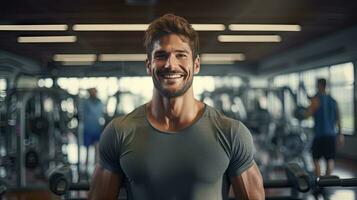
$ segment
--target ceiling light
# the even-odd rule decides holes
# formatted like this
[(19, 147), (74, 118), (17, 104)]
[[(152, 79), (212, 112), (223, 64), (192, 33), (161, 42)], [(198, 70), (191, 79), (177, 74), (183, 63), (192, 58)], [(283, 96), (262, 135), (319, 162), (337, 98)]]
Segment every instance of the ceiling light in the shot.
[(219, 35), (218, 37), (218, 41), (221, 42), (281, 42), (281, 37), (278, 35)]
[(59, 24), (57, 25), (0, 25), (0, 31), (67, 31), (68, 29), (68, 25), (63, 24)]
[(245, 59), (245, 55), (241, 53), (228, 54), (226, 53), (216, 53), (214, 54), (201, 54), (201, 62), (204, 63), (221, 62), (229, 62), (240, 61), (244, 61)]
[(301, 26), (299, 25), (278, 24), (230, 24), (229, 26), (229, 30), (234, 31), (301, 31)]
[(17, 41), (19, 42), (17, 43), (69, 43), (76, 42), (77, 39), (76, 36), (24, 36), (22, 37), (18, 37)]
[(53, 60), (55, 61), (62, 62), (92, 62), (96, 61), (97, 56), (95, 55), (97, 54), (56, 54), (53, 56)]
[(73, 30), (76, 31), (145, 31), (148, 27), (150, 25), (146, 24), (77, 24), (73, 26)]
[(221, 24), (192, 24), (192, 27), (197, 31), (224, 31), (225, 29), (225, 25)]
[(100, 55), (99, 56), (99, 61), (145, 61), (147, 57), (147, 55), (145, 54), (102, 54)]
[[(72, 27), (74, 31), (146, 31), (149, 26), (149, 24), (76, 24)], [(192, 27), (197, 31), (221, 31), (225, 30), (225, 25), (221, 24), (192, 24)]]

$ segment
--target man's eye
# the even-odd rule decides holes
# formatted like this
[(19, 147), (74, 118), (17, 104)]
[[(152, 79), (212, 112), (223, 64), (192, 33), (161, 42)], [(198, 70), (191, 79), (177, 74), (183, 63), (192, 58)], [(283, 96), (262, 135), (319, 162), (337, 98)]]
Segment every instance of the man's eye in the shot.
[(177, 57), (180, 58), (186, 58), (188, 56), (185, 54), (177, 54)]
[(163, 54), (158, 54), (160, 55), (155, 55), (155, 59), (162, 60), (162, 59), (166, 59), (167, 57), (167, 55)]

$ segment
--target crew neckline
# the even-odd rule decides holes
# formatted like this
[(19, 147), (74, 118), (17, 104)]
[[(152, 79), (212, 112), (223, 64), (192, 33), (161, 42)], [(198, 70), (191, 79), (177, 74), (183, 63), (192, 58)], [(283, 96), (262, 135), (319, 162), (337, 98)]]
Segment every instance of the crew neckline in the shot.
[(181, 129), (177, 131), (164, 131), (159, 129), (152, 125), (148, 118), (147, 113), (147, 103), (143, 105), (144, 113), (144, 117), (146, 122), (151, 128), (160, 133), (162, 133), (168, 135), (180, 135), (180, 133), (184, 132), (190, 129), (197, 124), (203, 119), (207, 112), (208, 108), (207, 109), (208, 105), (203, 102), (202, 102), (204, 105), (203, 112), (200, 117), (193, 122), (188, 126)]

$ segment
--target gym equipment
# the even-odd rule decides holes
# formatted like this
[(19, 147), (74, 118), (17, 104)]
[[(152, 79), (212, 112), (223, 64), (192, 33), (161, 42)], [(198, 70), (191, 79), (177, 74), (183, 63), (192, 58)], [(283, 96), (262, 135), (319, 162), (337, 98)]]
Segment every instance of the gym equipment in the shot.
[(49, 175), (49, 183), (50, 189), (54, 194), (59, 195), (63, 195), (70, 189), (70, 185), (72, 178), (70, 167), (67, 165), (68, 166), (62, 165), (60, 165), (53, 169), (53, 170)]
[(77, 191), (82, 190), (89, 190), (89, 184), (88, 182), (80, 183), (72, 183), (72, 174), (71, 169), (69, 165), (63, 165), (61, 164), (53, 169), (48, 175), (49, 187), (50, 191), (57, 195), (62, 196), (64, 197), (61, 199), (71, 199), (70, 196), (69, 191), (73, 190)]
[(39, 156), (38, 152), (37, 152), (34, 150), (31, 149), (27, 151), (25, 155), (25, 165), (27, 169), (36, 169), (34, 168), (38, 167), (40, 159)]
[[(114, 117), (125, 115), (126, 114), (133, 109), (137, 107), (145, 102), (143, 98), (144, 97), (139, 94), (135, 94), (131, 92), (127, 91), (122, 91), (118, 90), (115, 94), (108, 98), (109, 99), (113, 101), (111, 103), (107, 102), (107, 112), (108, 116), (105, 117), (109, 120), (105, 120), (108, 124)], [(130, 104), (124, 106), (122, 101), (125, 99), (127, 100), (130, 99)], [(129, 110), (125, 109), (125, 107), (129, 107), (130, 108)]]
[(2, 200), (3, 195), (7, 192), (8, 188), (8, 184), (5, 180), (1, 179), (0, 180), (0, 200)]
[(295, 110), (294, 111), (294, 117), (300, 121), (304, 120), (305, 118), (305, 113), (307, 109), (305, 107), (301, 106), (297, 106)]
[[(280, 166), (285, 163), (292, 162), (298, 162), (302, 164), (306, 170), (310, 170), (312, 165), (312, 159), (308, 159), (311, 157), (308, 150), (310, 140), (309, 139), (308, 129), (302, 126), (301, 122), (304, 118), (304, 108), (298, 104), (299, 101), (298, 96), (291, 88), (284, 86), (285, 87), (265, 88), (250, 88), (250, 90), (257, 91), (261, 91), (260, 93), (266, 95), (268, 109), (270, 115), (269, 124), (263, 131), (264, 135), (256, 140), (258, 145), (261, 145), (262, 150), (268, 152), (270, 162), (266, 162), (267, 166), (262, 166), (263, 171), (268, 171), (267, 173), (274, 168)], [(252, 123), (248, 121), (247, 124), (249, 125)], [(275, 162), (278, 164), (274, 166)], [(301, 94), (299, 97), (302, 98)], [(253, 99), (252, 101), (257, 100)]]
[[(4, 101), (1, 105), (1, 110), (5, 110), (2, 120), (5, 124), (5, 128), (2, 128), (4, 137), (5, 144), (1, 144), (5, 150), (5, 155), (1, 155), (1, 166), (5, 171), (6, 178), (9, 182), (9, 189), (20, 189), (36, 187), (36, 188), (44, 186), (44, 184), (34, 184), (29, 182), (30, 179), (41, 179), (45, 177), (46, 172), (51, 166), (67, 162), (67, 156), (65, 151), (62, 151), (62, 146), (66, 144), (66, 137), (69, 131), (76, 134), (78, 130), (69, 128), (66, 123), (72, 116), (66, 111), (61, 108), (61, 101), (71, 99), (77, 103), (77, 96), (70, 95), (66, 91), (59, 88), (32, 88), (20, 89), (16, 88), (6, 90), (7, 95)], [(33, 170), (34, 178), (27, 179), (26, 173), (29, 169)]]
[(39, 134), (39, 135), (42, 134), (47, 133), (49, 129), (49, 123), (48, 119), (47, 119), (43, 116), (37, 116), (39, 117), (35, 117), (29, 120), (30, 129), (32, 133)]
[(214, 91), (210, 92), (206, 91), (202, 92), (200, 99), (200, 100), (217, 109), (225, 115), (231, 118), (240, 120), (244, 121), (247, 117), (247, 111), (244, 102), (241, 98), (241, 94), (242, 92), (240, 88), (222, 87), (220, 88), (216, 88)]
[[(338, 176), (327, 176), (315, 177), (308, 173), (301, 167), (295, 163), (288, 163), (285, 168), (287, 179), (275, 180), (264, 180), (264, 189), (273, 188), (291, 188), (291, 196), (273, 197), (268, 197), (265, 199), (299, 199), (299, 193), (307, 193), (312, 189), (318, 187), (330, 187), (334, 186), (349, 187), (357, 187), (357, 178), (340, 179)], [(67, 195), (64, 199), (71, 199), (68, 195), (69, 191), (85, 190), (89, 190), (89, 183), (72, 183), (71, 180), (70, 170), (68, 166), (61, 165), (56, 167), (49, 176), (49, 187), (52, 192), (57, 195)]]
[(0, 200), (4, 199), (2, 198), (8, 190), (8, 184), (2, 180), (0, 180)]
[(291, 196), (283, 197), (269, 197), (266, 199), (303, 199), (299, 197), (299, 193), (305, 193), (316, 188), (333, 187), (339, 186), (342, 187), (357, 187), (357, 178), (353, 178), (341, 179), (337, 176), (324, 176), (316, 177), (308, 173), (296, 163), (290, 163), (285, 167), (287, 178), (287, 180), (276, 180), (264, 181), (264, 188), (291, 188)]

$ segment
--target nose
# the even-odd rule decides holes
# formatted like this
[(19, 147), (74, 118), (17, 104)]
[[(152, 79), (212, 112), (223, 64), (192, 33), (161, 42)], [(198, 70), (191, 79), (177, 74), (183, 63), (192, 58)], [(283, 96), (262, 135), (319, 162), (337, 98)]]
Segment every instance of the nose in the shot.
[(175, 55), (171, 53), (168, 57), (165, 65), (165, 68), (171, 68), (177, 66), (178, 62), (177, 63), (177, 59)]

